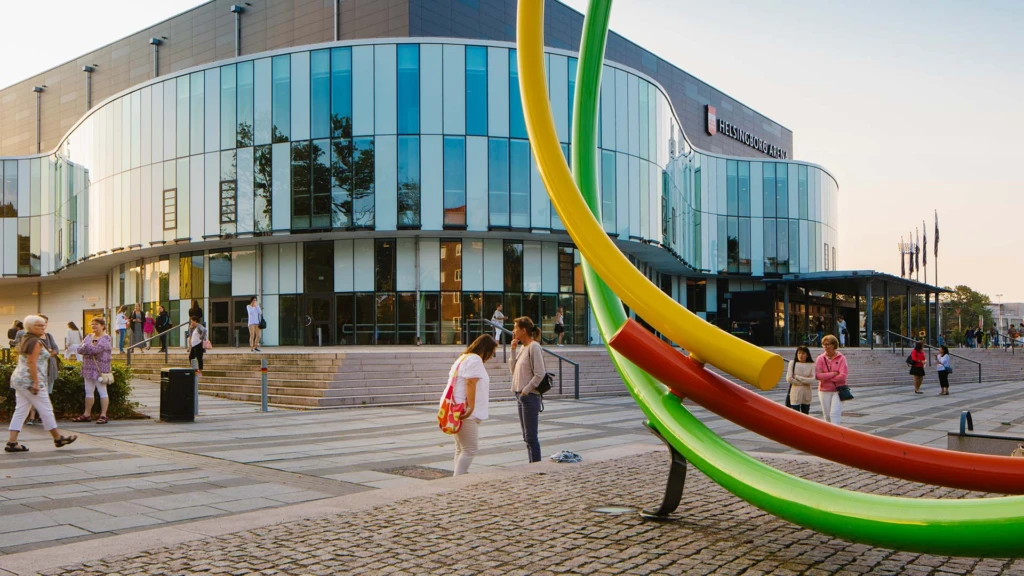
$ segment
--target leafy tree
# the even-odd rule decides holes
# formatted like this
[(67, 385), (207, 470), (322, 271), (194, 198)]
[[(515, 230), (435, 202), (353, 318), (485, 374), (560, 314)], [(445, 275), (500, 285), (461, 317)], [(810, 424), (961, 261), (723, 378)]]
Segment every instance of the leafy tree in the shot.
[(977, 329), (979, 317), (983, 319), (983, 325), (985, 329), (992, 327), (993, 323), (992, 312), (987, 307), (992, 301), (987, 295), (977, 292), (965, 285), (959, 285), (954, 288), (952, 293), (943, 296), (942, 310), (944, 331), (953, 333), (958, 336), (954, 341), (959, 342), (964, 332), (970, 328)]

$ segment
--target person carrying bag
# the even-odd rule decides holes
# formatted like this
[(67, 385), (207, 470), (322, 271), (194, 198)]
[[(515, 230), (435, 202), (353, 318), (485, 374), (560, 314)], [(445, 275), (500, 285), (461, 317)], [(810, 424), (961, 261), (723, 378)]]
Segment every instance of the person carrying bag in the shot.
[[(542, 351), (539, 343), (540, 331), (529, 317), (515, 318), (514, 325), (512, 346), (512, 356), (509, 364), (512, 375), (512, 391), (516, 396), (520, 421), (524, 442), (527, 446), (530, 463), (541, 461), (541, 451), (538, 433), (540, 413), (543, 409), (542, 398), (540, 389), (547, 376)], [(522, 361), (523, 356), (529, 356), (529, 361)], [(550, 389), (550, 380), (545, 388)]]

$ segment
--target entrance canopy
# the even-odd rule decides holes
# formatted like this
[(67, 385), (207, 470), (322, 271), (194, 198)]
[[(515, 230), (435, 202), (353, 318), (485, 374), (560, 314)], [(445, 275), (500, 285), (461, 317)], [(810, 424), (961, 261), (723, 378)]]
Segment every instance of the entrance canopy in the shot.
[[(884, 310), (885, 326), (889, 327), (889, 301), (892, 296), (906, 296), (907, 320), (906, 333), (912, 337), (914, 330), (910, 312), (913, 296), (925, 294), (927, 315), (926, 326), (926, 340), (930, 342), (938, 331), (932, 329), (931, 309), (930, 302), (933, 293), (938, 303), (938, 294), (950, 291), (940, 287), (917, 281), (871, 270), (856, 270), (852, 271), (835, 271), (808, 273), (786, 274), (779, 278), (766, 278), (762, 280), (764, 284), (782, 286), (784, 297), (784, 344), (789, 346), (789, 301), (791, 288), (801, 288), (808, 291), (826, 292), (832, 294), (834, 310), (836, 295), (852, 296), (856, 299), (858, 311), (860, 298), (865, 298), (867, 302), (865, 318), (865, 326), (869, 344), (873, 349), (874, 343), (871, 311), (873, 298), (882, 296), (884, 300)], [(883, 342), (888, 346), (890, 333), (884, 328), (881, 334)], [(859, 334), (861, 326), (855, 326), (851, 333)], [(853, 340), (859, 345), (859, 336)], [(855, 322), (859, 325), (859, 317)]]
[(909, 290), (911, 294), (936, 294), (950, 291), (930, 284), (871, 270), (857, 270), (853, 271), (834, 271), (799, 274), (786, 274), (779, 278), (766, 278), (762, 281), (767, 285), (778, 284), (800, 287), (811, 290), (856, 296), (872, 293), (877, 295), (883, 293), (887, 285), (890, 293), (901, 294)]

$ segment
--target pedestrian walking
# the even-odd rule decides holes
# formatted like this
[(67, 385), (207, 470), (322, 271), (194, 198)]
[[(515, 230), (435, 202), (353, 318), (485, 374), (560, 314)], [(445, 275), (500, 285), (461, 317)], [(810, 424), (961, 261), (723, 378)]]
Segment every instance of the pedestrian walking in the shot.
[[(55, 338), (47, 331), (48, 325), (48, 316), (40, 314), (39, 317), (44, 320), (44, 336), (39, 341), (44, 347), (49, 357), (47, 361), (48, 365), (46, 376), (47, 395), (52, 395), (54, 384), (59, 374), (59, 358), (60, 354), (58, 345)], [(41, 417), (33, 406), (29, 411), (27, 422), (30, 426), (36, 423), (42, 423)]]
[(128, 321), (126, 314), (126, 308), (123, 304), (117, 310), (115, 318), (115, 328), (117, 333), (119, 353), (124, 354), (124, 344)]
[(919, 341), (915, 344), (914, 350), (910, 354), (907, 360), (910, 365), (909, 373), (914, 377), (914, 392), (917, 394), (924, 394), (920, 390), (925, 374), (924, 365), (927, 359), (923, 351), (923, 343)]
[(820, 346), (822, 343), (822, 339), (824, 335), (824, 329), (825, 325), (823, 316), (818, 316), (815, 325), (815, 329), (817, 336), (815, 344)]
[(452, 366), (449, 376), (450, 381), (454, 380), (453, 399), (456, 404), (465, 403), (465, 409), (461, 417), (462, 425), (455, 435), (454, 476), (466, 474), (479, 448), (479, 425), (488, 418), (489, 390), (489, 375), (485, 366), (486, 362), (493, 357), (498, 343), (489, 335), (485, 334), (480, 336), (468, 346)]
[(8, 338), (9, 342), (9, 348), (14, 351), (15, 348), (15, 341), (19, 332), (23, 331), (23, 324), (21, 320), (14, 320), (12, 324), (7, 333)]
[(82, 333), (74, 322), (68, 322), (65, 337), (65, 352), (64, 357), (69, 360), (74, 356), (80, 363), (83, 357), (78, 352), (78, 348), (84, 339)]
[(842, 403), (836, 390), (837, 386), (846, 385), (848, 374), (848, 368), (845, 356), (838, 351), (839, 341), (833, 334), (823, 336), (823, 347), (825, 351), (817, 357), (815, 364), (815, 377), (818, 382), (818, 396), (822, 407), (823, 419), (836, 425), (841, 425)]
[(83, 415), (76, 417), (74, 422), (90, 422), (96, 394), (99, 394), (101, 412), (96, 424), (104, 424), (108, 422), (107, 413), (109, 402), (107, 386), (110, 382), (111, 366), (112, 342), (110, 336), (106, 332), (106, 322), (100, 318), (95, 318), (91, 324), (91, 332), (85, 339), (79, 348), (83, 357), (81, 372), (84, 381), (85, 395), (85, 407)]
[(190, 319), (189, 334), (189, 359), (198, 376), (202, 376), (203, 364), (204, 344), (207, 339), (207, 330), (203, 325), (199, 323), (199, 317), (193, 315)]
[(529, 462), (540, 462), (541, 456), (538, 430), (539, 424), (539, 414), (543, 409), (542, 396), (535, 390), (546, 374), (542, 350), (538, 341), (541, 335), (540, 331), (528, 316), (514, 319), (513, 339), (511, 344), (512, 354), (509, 366), (512, 373), (512, 390), (517, 400), (519, 417), (524, 441), (528, 447)]
[(250, 301), (249, 305), (246, 305), (248, 324), (250, 352), (260, 352), (259, 346), (260, 338), (260, 324), (262, 316), (262, 312), (259, 306), (257, 297), (253, 296)]
[(847, 340), (848, 334), (847, 324), (845, 320), (842, 316), (839, 316), (837, 325), (838, 329), (840, 345), (844, 348), (847, 344)]
[[(132, 334), (132, 345), (136, 345), (140, 343), (144, 340), (143, 334), (145, 318), (141, 303), (136, 303), (130, 319)], [(139, 351), (144, 353), (145, 349), (140, 346)]]
[(155, 323), (155, 327), (160, 336), (160, 341), (161, 345), (160, 352), (167, 352), (168, 348), (168, 337), (167, 333), (171, 326), (169, 315), (163, 305), (158, 305), (158, 315)]
[(563, 346), (563, 340), (565, 331), (564, 324), (564, 307), (559, 307), (556, 314), (554, 331), (557, 339), (557, 346)]
[(940, 351), (936, 356), (938, 366), (936, 369), (939, 379), (941, 388), (940, 395), (949, 395), (949, 376), (952, 372), (950, 361), (950, 356), (947, 346), (940, 346)]
[(155, 320), (150, 311), (146, 311), (143, 326), (143, 333), (146, 344), (145, 349), (151, 349), (151, 343), (150, 338), (154, 337), (155, 327)]
[(45, 384), (49, 367), (49, 353), (41, 342), (45, 336), (45, 320), (39, 316), (32, 315), (25, 318), (23, 322), (26, 333), (18, 345), (18, 363), (10, 378), (10, 386), (15, 390), (16, 406), (9, 427), (9, 438), (4, 452), (27, 452), (28, 448), (17, 441), (30, 408), (35, 408), (41, 417), (44, 429), (48, 431), (53, 439), (56, 447), (60, 448), (73, 442), (78, 438), (74, 435), (64, 436), (58, 430), (47, 388)]
[[(493, 314), (492, 315), (491, 322), (495, 324), (502, 325), (505, 318), (506, 318), (502, 311), (503, 307), (502, 303), (498, 303)], [(494, 330), (494, 339), (497, 343), (501, 343), (502, 329), (495, 325)]]
[(812, 395), (811, 386), (817, 384), (815, 377), (815, 364), (811, 356), (810, 350), (805, 346), (798, 346), (794, 358), (790, 363), (787, 375), (787, 381), (790, 385), (790, 390), (788, 396), (790, 407), (805, 414), (809, 414)]

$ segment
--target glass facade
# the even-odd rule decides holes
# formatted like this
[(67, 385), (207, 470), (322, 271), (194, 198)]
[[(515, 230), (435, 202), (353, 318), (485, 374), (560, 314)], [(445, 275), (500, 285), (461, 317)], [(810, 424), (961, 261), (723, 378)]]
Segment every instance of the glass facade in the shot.
[[(467, 320), (490, 316), (494, 301), (546, 323), (563, 307), (567, 320), (587, 326), (578, 256), (553, 209), (530, 151), (518, 88), (517, 54), (509, 43), (455, 45), (439, 42), (370, 43), (263, 56), (162, 77), (94, 106), (54, 152), (29, 159), (0, 159), (0, 274), (43, 277), (116, 251), (151, 250), (139, 258), (168, 257), (172, 288), (166, 296), (168, 306), (195, 296), (238, 299), (262, 286), (263, 294), (276, 297), (280, 342), (305, 340), (301, 315), (326, 310), (333, 319), (318, 332), (333, 342), (443, 342), (464, 341)], [(720, 157), (691, 148), (663, 91), (640, 74), (610, 63), (603, 78), (599, 156), (600, 225), (620, 243), (634, 243), (640, 261), (644, 250), (664, 250), (672, 256), (672, 275), (700, 278), (721, 273), (751, 277), (837, 268), (837, 184), (825, 170), (810, 164)], [(554, 49), (548, 61), (553, 114), (568, 157), (576, 59)], [(309, 304), (302, 294), (306, 259), (299, 254), (314, 232), (333, 245), (332, 285), (325, 300)], [(254, 238), (249, 255), (235, 259), (203, 252), (204, 241)], [(296, 235), (290, 244), (268, 244), (256, 251), (261, 236)], [(552, 234), (545, 242), (524, 242), (523, 233)]]

